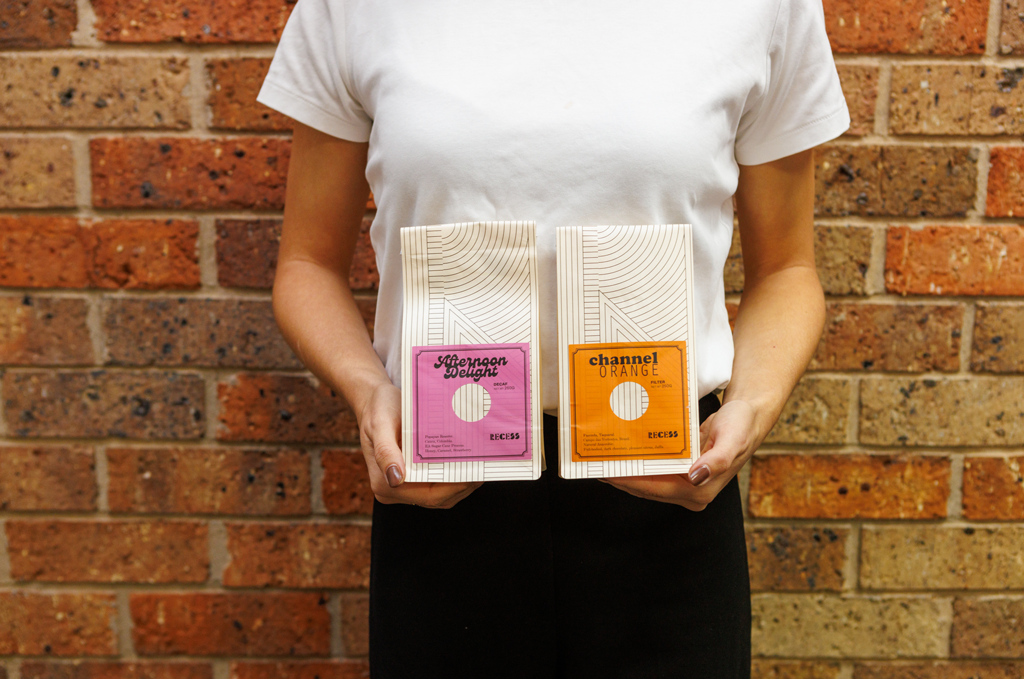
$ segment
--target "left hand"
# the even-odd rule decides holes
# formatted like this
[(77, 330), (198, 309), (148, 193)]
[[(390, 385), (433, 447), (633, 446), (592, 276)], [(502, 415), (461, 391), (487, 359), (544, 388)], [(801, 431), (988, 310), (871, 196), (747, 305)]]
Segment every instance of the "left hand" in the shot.
[(718, 411), (707, 418), (700, 428), (701, 453), (688, 475), (682, 474), (601, 479), (605, 482), (638, 497), (680, 505), (692, 511), (702, 511), (739, 471), (759, 446), (764, 436), (757, 431), (754, 406), (744, 400), (733, 400), (725, 403)]

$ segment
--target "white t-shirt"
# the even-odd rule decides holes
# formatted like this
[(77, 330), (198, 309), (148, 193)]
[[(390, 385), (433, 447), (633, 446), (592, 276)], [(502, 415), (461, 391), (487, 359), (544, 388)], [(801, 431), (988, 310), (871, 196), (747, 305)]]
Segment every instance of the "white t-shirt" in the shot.
[(827, 38), (821, 0), (516, 0), (510, 3), (487, 0), (299, 0), (286, 26), (257, 101), (337, 138), (370, 142), (366, 174), (378, 207), (370, 233), (381, 277), (375, 324), (375, 347), (394, 383), (400, 381), (402, 288), (399, 229), (406, 226), (493, 220), (531, 220), (537, 222), (540, 280), (541, 346), (544, 410), (557, 410), (555, 227), (565, 225), (693, 223), (698, 395), (726, 386), (731, 374), (733, 343), (724, 302), (723, 267), (730, 247), (739, 164), (760, 164), (802, 151), (840, 135), (849, 126), (849, 117)]

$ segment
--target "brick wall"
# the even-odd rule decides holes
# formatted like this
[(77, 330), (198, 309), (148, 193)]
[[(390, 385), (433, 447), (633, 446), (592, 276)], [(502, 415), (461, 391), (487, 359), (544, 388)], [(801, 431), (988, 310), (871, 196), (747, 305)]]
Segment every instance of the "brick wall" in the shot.
[[(292, 4), (286, 1), (0, 0), (0, 365), (0, 679), (301, 679), (365, 677), (370, 498), (352, 414), (340, 399), (307, 375), (275, 330), (269, 302), (289, 151), (289, 121), (252, 102)], [(830, 312), (819, 350), (769, 441), (743, 474), (754, 599), (755, 676), (765, 679), (1003, 679), (1024, 675), (1024, 231), (1024, 0), (825, 0), (828, 25), (854, 120), (851, 134), (817, 152), (818, 258)], [(365, 232), (374, 213), (370, 201), (352, 280), (371, 331), (376, 270)], [(741, 253), (736, 248), (725, 273), (733, 309), (742, 288)]]

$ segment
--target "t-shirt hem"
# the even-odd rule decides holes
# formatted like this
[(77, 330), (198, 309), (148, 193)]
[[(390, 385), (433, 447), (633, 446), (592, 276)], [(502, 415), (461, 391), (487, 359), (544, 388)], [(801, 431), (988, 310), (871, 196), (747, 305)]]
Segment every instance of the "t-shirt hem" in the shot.
[(295, 120), (332, 136), (355, 142), (365, 142), (369, 140), (370, 134), (369, 124), (357, 124), (347, 121), (309, 101), (301, 95), (268, 80), (265, 80), (257, 96), (257, 101)]
[(844, 101), (842, 106), (831, 113), (816, 119), (795, 130), (752, 147), (743, 149), (737, 148), (735, 152), (737, 162), (742, 165), (755, 165), (769, 162), (807, 150), (837, 137), (847, 130), (850, 125), (849, 113)]

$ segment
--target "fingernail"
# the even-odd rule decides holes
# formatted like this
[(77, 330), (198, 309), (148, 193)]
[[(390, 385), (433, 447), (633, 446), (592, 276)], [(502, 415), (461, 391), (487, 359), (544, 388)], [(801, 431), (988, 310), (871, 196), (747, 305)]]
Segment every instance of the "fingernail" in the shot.
[(701, 466), (696, 469), (689, 472), (689, 481), (695, 486), (701, 486), (710, 476), (710, 469), (706, 466)]
[(385, 473), (389, 486), (393, 488), (399, 486), (402, 482), (402, 475), (399, 467), (397, 464), (393, 464), (386, 468)]

